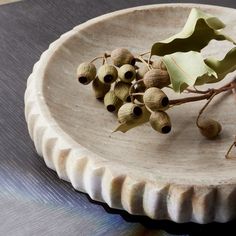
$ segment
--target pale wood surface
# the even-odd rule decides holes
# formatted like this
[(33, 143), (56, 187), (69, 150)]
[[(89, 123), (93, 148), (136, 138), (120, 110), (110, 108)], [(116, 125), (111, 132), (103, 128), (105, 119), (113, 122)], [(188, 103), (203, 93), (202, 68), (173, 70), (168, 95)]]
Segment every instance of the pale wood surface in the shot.
[[(28, 135), (23, 112), (23, 97), (27, 77), (31, 72), (33, 65), (38, 59), (41, 53), (46, 50), (49, 44), (71, 28), (93, 17), (116, 10), (137, 5), (158, 3), (156, 0), (144, 0), (130, 1), (122, 0), (116, 1), (104, 0), (100, 1), (94, 0), (87, 1), (81, 0), (32, 0), (6, 5), (0, 7), (0, 129), (0, 161), (0, 235), (102, 235), (158, 235), (157, 229), (163, 229), (171, 234), (178, 235), (213, 235), (215, 231), (219, 234), (235, 235), (235, 221), (224, 224), (213, 223), (208, 225), (186, 224), (179, 224), (163, 221), (153, 221), (145, 217), (132, 216), (123, 211), (116, 211), (103, 204), (99, 204), (93, 201), (84, 194), (74, 191), (70, 184), (59, 179), (55, 172), (48, 169), (42, 159), (38, 157)], [(207, 3), (218, 4), (235, 7), (235, 0), (217, 1), (200, 1)]]
[(22, 0), (0, 0), (0, 5), (12, 3), (17, 2)]
[[(236, 10), (211, 6), (189, 5), (178, 4), (142, 7), (109, 14), (89, 21), (66, 34), (50, 46), (49, 50), (43, 54), (28, 82), (28, 86), (25, 97), (26, 107), (26, 118), (28, 123), (30, 134), (35, 143), (38, 153), (43, 156), (48, 167), (56, 170), (59, 177), (69, 181), (78, 190), (88, 193), (92, 199), (105, 202), (113, 208), (122, 208), (133, 214), (147, 215), (154, 219), (170, 219), (177, 222), (185, 222), (192, 221), (200, 223), (208, 223), (212, 221), (224, 222), (235, 218), (236, 178), (236, 160), (225, 160), (224, 155), (235, 134), (234, 123), (236, 113), (234, 108), (236, 100), (233, 94), (221, 95), (214, 101), (208, 111), (212, 117), (223, 122), (224, 131), (218, 139), (210, 141), (203, 138), (195, 126), (196, 113), (203, 106), (204, 101), (191, 104), (191, 111), (188, 104), (170, 110), (169, 114), (173, 122), (173, 131), (167, 135), (160, 135), (145, 125), (125, 134), (119, 133), (111, 134), (116, 123), (114, 115), (107, 114), (102, 104), (91, 96), (90, 86), (77, 85), (76, 70), (78, 64), (117, 47), (126, 47), (136, 53), (145, 52), (156, 39), (163, 39), (180, 31), (192, 7), (197, 7), (224, 20), (227, 27), (225, 31), (233, 37), (235, 32)], [(220, 58), (233, 46), (227, 42), (223, 42), (210, 45), (203, 54)], [(219, 45), (225, 49), (219, 50)], [(158, 201), (161, 196), (163, 201)], [(218, 86), (226, 82), (222, 81)]]

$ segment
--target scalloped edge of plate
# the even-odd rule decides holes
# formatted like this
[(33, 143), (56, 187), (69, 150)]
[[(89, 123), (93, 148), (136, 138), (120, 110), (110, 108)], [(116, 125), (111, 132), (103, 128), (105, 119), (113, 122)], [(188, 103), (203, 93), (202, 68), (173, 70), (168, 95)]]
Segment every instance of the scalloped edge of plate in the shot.
[(206, 7), (225, 8), (216, 6), (197, 4), (159, 4), (155, 5), (151, 5), (135, 7), (117, 11), (100, 16), (86, 22), (65, 33), (58, 39), (50, 44), (49, 48), (41, 55), (40, 59), (35, 65), (32, 73), (29, 77), (27, 83), (27, 88), (25, 94), (25, 115), (30, 136), (34, 143), (38, 154), (43, 157), (45, 162), (48, 167), (56, 171), (59, 177), (70, 182), (75, 189), (87, 193), (92, 199), (106, 203), (112, 208), (123, 209), (134, 215), (145, 215), (153, 219), (168, 219), (179, 223), (188, 222), (207, 223), (215, 221), (218, 222), (226, 222), (236, 217), (236, 184), (206, 185), (183, 185), (161, 182), (153, 182), (132, 176), (112, 170), (102, 158), (97, 161), (89, 151), (75, 142), (57, 125), (47, 109), (47, 106), (41, 92), (44, 72), (51, 57), (58, 47), (68, 38), (75, 34), (79, 30), (92, 24), (98, 21), (122, 14), (134, 11), (153, 8), (174, 7), (174, 6), (185, 7), (194, 7), (199, 6)]

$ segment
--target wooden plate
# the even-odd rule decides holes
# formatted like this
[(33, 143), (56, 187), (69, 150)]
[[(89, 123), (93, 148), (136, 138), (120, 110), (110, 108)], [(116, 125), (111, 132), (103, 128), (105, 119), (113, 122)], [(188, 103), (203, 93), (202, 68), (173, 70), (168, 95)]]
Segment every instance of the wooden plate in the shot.
[[(117, 47), (125, 47), (136, 53), (143, 52), (150, 48), (153, 43), (180, 31), (192, 7), (200, 8), (221, 18), (227, 25), (225, 31), (234, 37), (236, 33), (236, 10), (222, 7), (202, 5), (184, 4), (166, 4), (132, 8), (98, 17), (78, 26), (63, 35), (50, 46), (48, 50), (44, 52), (29, 78), (25, 98), (25, 112), (30, 134), (35, 144), (37, 151), (44, 159), (47, 166), (56, 171), (59, 177), (71, 182), (75, 189), (88, 193), (92, 199), (105, 202), (113, 208), (124, 209), (133, 214), (147, 215), (154, 219), (170, 219), (177, 222), (192, 222), (205, 223), (213, 221), (225, 222), (236, 217), (236, 160), (226, 160), (224, 156), (236, 133), (235, 122), (236, 115), (235, 98), (232, 93), (217, 96), (207, 111), (209, 116), (218, 120), (222, 123), (223, 131), (220, 137), (213, 141), (205, 140), (199, 133), (195, 125), (195, 119), (199, 110), (204, 103), (198, 102), (177, 107), (169, 112), (173, 125), (173, 132), (168, 135), (161, 135), (152, 130), (148, 124), (125, 133), (110, 133), (118, 123), (113, 115), (106, 112), (102, 104), (93, 97), (91, 87), (78, 84), (76, 77), (76, 68), (78, 64)], [(204, 53), (221, 58), (232, 45), (226, 42), (211, 42), (207, 49)], [(232, 78), (232, 73), (227, 79)]]

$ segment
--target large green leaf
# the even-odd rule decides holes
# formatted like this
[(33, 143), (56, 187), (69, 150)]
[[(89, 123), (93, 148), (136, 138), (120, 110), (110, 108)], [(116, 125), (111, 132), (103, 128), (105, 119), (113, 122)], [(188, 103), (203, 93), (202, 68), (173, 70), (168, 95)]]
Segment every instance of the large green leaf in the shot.
[(218, 77), (216, 80), (216, 78), (209, 81), (208, 83), (217, 82), (223, 79), (227, 74), (232, 72), (236, 70), (236, 47), (234, 47), (234, 48), (230, 50), (222, 60), (218, 60), (214, 58), (207, 58), (205, 61), (206, 64), (210, 67), (217, 73)]
[(185, 52), (179, 52), (164, 56), (162, 59), (167, 68), (168, 72), (170, 76), (172, 87), (175, 92), (181, 92), (189, 86), (192, 86), (196, 84), (203, 84), (207, 82), (212, 75), (213, 78), (217, 78), (217, 74), (213, 69), (206, 65), (202, 56), (200, 53), (193, 51), (192, 51), (184, 53)]
[(231, 38), (223, 34), (220, 30), (226, 26), (221, 22), (218, 18), (211, 15), (205, 13), (198, 9), (194, 8), (191, 11), (186, 23), (182, 31), (171, 37), (165, 40), (156, 43), (152, 45), (151, 51), (151, 55), (155, 55), (162, 56), (176, 52), (199, 51), (203, 48), (208, 45), (208, 44), (212, 39), (221, 40), (227, 40), (231, 42), (235, 43)]
[(115, 132), (120, 131), (124, 133), (133, 128), (141, 125), (149, 121), (150, 113), (146, 108), (145, 105), (143, 108), (142, 106), (143, 113), (141, 117), (140, 115), (140, 117), (133, 120), (131, 121), (133, 122), (128, 122), (120, 124), (119, 125), (113, 132)]

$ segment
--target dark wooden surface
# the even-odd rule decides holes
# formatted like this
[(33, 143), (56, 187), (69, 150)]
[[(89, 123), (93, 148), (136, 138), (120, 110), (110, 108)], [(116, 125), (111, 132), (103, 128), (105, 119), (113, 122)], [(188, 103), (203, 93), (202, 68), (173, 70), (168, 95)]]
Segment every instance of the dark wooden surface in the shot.
[[(215, 223), (203, 226), (191, 223), (187, 224), (177, 224), (165, 221), (153, 221), (145, 217), (132, 216), (125, 212), (111, 209), (104, 204), (93, 202), (87, 195), (75, 191), (70, 184), (59, 179), (54, 172), (48, 169), (36, 153), (28, 134), (24, 117), (24, 104), (23, 99), (27, 78), (31, 72), (33, 66), (43, 51), (47, 49), (48, 45), (62, 34), (76, 25), (96, 16), (116, 10), (139, 5), (169, 2), (173, 1), (138, 0), (134, 1), (121, 0), (117, 1), (103, 0), (32, 0), (0, 6), (0, 130), (0, 235), (159, 235), (159, 229), (175, 235), (212, 235), (215, 231), (222, 232), (226, 235), (236, 235), (236, 231), (233, 227), (236, 222), (230, 222), (226, 224), (219, 224)], [(218, 1), (193, 1), (195, 2), (236, 7), (236, 0)], [(227, 233), (230, 228), (234, 230), (229, 234)]]

